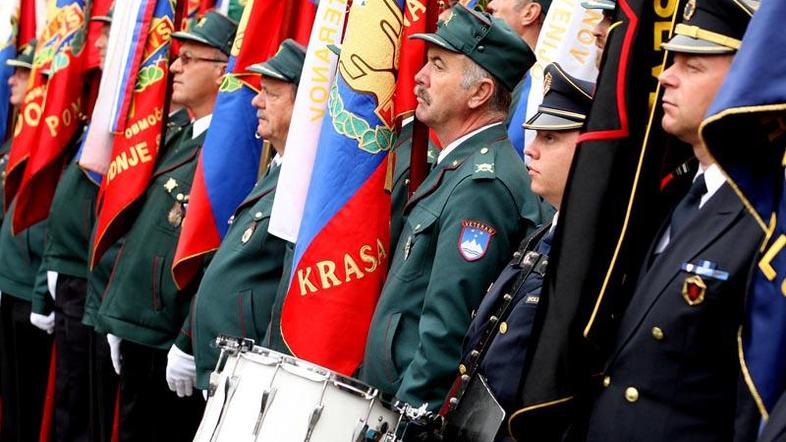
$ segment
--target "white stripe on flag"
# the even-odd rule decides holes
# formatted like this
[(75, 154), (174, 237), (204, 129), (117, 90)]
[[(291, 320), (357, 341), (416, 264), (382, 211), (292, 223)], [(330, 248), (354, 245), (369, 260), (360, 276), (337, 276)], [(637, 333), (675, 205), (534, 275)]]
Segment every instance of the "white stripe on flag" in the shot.
[(108, 42), (107, 53), (97, 99), (79, 163), (84, 168), (102, 175), (106, 174), (111, 157), (114, 125), (119, 111), (121, 84), (124, 80), (124, 74), (128, 60), (128, 56), (133, 40), (134, 28), (140, 9), (146, 6), (147, 2), (155, 0), (129, 0), (114, 3), (113, 20)]
[[(268, 231), (272, 234), (294, 243), (298, 235), (312, 173), (323, 118), (326, 114), (329, 90), (335, 75), (337, 56), (327, 49), (326, 44), (340, 44), (346, 9), (344, 2), (331, 2), (323, 1), (319, 3), (309, 43), (296, 99), (281, 171), (272, 210)], [(334, 37), (331, 42), (319, 38), (324, 35), (330, 35)]]
[[(536, 46), (537, 63), (531, 68), (532, 82), (528, 99), (526, 121), (534, 115), (543, 98), (543, 69), (552, 62), (558, 62), (566, 72), (580, 79), (595, 82), (598, 74), (598, 69), (596, 65), (596, 56), (597, 50), (592, 30), (602, 17), (602, 13), (598, 10), (587, 10), (580, 6), (573, 0), (554, 0), (544, 21)], [(525, 130), (525, 146), (534, 138), (536, 130)]]

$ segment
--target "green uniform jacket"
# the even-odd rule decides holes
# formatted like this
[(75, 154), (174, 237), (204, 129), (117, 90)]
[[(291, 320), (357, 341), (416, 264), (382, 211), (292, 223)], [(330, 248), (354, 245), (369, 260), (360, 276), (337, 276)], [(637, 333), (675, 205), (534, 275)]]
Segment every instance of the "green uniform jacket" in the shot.
[[(42, 221), (34, 225), (15, 236), (11, 235), (11, 221), (15, 205), (14, 201), (5, 216), (0, 218), (3, 222), (0, 231), (0, 292), (28, 301), (32, 301), (33, 290), (36, 284), (36, 276), (38, 268), (41, 262), (44, 245), (44, 238), (47, 227), (47, 220)], [(8, 140), (0, 149), (0, 166), (2, 178), (0, 182), (0, 198), (4, 198), (4, 183), (9, 149), (12, 141)]]
[(273, 350), (289, 355), (293, 355), (285, 342), (282, 335), (281, 328), (281, 314), (284, 301), (288, 291), (293, 262), (295, 243), (285, 242), (285, 252), (283, 261), (282, 276), (278, 285), (272, 310), (271, 319), (265, 336), (262, 341), (262, 345)]
[(210, 372), (215, 368), (219, 353), (213, 341), (219, 334), (246, 337), (261, 343), (270, 320), (271, 310), (282, 272), (286, 241), (268, 233), (268, 225), (280, 170), (280, 166), (272, 166), (236, 211), (229, 230), (206, 270), (195, 299), (192, 314), (192, 342), (197, 370), (196, 387), (207, 390)]
[[(403, 213), (409, 194), (409, 184), (413, 127), (411, 122), (402, 127), (400, 134), (393, 148), (393, 152), (395, 152), (395, 164), (393, 174), (393, 184), (391, 192), (391, 234), (390, 238), (397, 239), (402, 231), (404, 218)], [(434, 164), (439, 153), (439, 151), (429, 140), (427, 156), (427, 160), (428, 164)]]
[[(124, 242), (123, 238), (108, 248), (93, 270), (87, 273), (87, 291), (84, 315), (82, 321), (85, 325), (93, 327), (97, 325), (96, 319), (103, 294), (106, 289), (112, 269), (118, 253)], [(182, 108), (169, 115), (164, 145), (161, 155), (166, 155), (167, 150), (177, 146), (185, 134), (190, 132), (188, 128), (191, 124), (190, 117), (186, 109)], [(91, 229), (90, 240), (88, 247), (88, 253), (92, 247), (95, 236), (95, 222)]]
[[(509, 143), (504, 126), (499, 124), (476, 134), (455, 148), (431, 172), (404, 207), (405, 224), (393, 254), (391, 268), (370, 326), (364, 363), (359, 372), (362, 380), (415, 406), (427, 402), (432, 411), (441, 405), (452, 382), (461, 354), (462, 341), (471, 319), (471, 313), (479, 304), (486, 289), (506, 263), (521, 239), (543, 221), (541, 202), (529, 189), (530, 183), (522, 161)], [(471, 247), (473, 227), (486, 233)], [(491, 237), (483, 248), (484, 238)]]
[(124, 244), (118, 252), (98, 313), (96, 331), (112, 334), (139, 344), (160, 349), (168, 349), (172, 344), (188, 312), (192, 296), (199, 278), (182, 292), (177, 290), (171, 272), (174, 255), (197, 162), (198, 155), (206, 133), (192, 140), (187, 130), (179, 144), (166, 150), (158, 163), (150, 184), (144, 196), (135, 221), (125, 237)]
[(32, 295), (32, 311), (41, 314), (48, 314), (46, 302), (48, 291), (46, 273), (50, 271), (86, 279), (89, 238), (95, 221), (95, 206), (98, 189), (98, 184), (91, 180), (75, 158), (67, 166), (61, 178), (54, 196), (49, 216), (49, 227), (46, 233), (42, 262), (38, 272), (37, 283)]

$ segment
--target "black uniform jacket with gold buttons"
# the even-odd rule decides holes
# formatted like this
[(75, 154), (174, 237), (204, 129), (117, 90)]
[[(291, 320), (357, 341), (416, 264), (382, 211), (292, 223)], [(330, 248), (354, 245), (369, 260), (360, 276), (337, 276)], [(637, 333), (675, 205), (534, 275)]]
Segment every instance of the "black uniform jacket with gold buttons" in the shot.
[(281, 166), (272, 166), (235, 212), (230, 228), (206, 270), (195, 299), (191, 315), (192, 344), (197, 371), (196, 387), (207, 390), (210, 372), (215, 368), (219, 353), (213, 340), (220, 334), (249, 338), (261, 343), (270, 319), (271, 311), (282, 272), (286, 241), (267, 232)]
[(534, 326), (550, 249), (550, 236), (546, 239), (552, 223), (548, 223), (524, 240), (512, 259), (491, 286), (477, 310), (465, 338), (462, 360), (456, 382), (456, 397), (461, 400), (461, 392), (468, 379), (464, 375), (483, 376), (496, 400), (509, 416), (514, 406), (534, 331)]
[[(182, 291), (177, 290), (171, 272), (173, 258), (187, 204), (199, 152), (206, 135), (205, 131), (196, 138), (184, 135), (179, 143), (164, 151), (158, 162), (149, 186), (141, 200), (136, 219), (124, 238), (111, 272), (98, 314), (96, 328), (100, 332), (112, 333), (124, 339), (154, 348), (167, 349), (172, 345), (188, 313), (190, 302), (199, 279)], [(105, 265), (105, 261), (101, 260), (98, 265)]]
[[(737, 333), (743, 319), (743, 307), (750, 267), (761, 238), (760, 231), (728, 184), (723, 184), (659, 255), (650, 257), (641, 272), (630, 302), (621, 319), (616, 339), (600, 380), (588, 427), (588, 441), (650, 441), (689, 442), (747, 440), (748, 436), (735, 429), (735, 416), (749, 404), (747, 398), (737, 396), (741, 369), (738, 357)], [(652, 244), (657, 244), (662, 232)]]

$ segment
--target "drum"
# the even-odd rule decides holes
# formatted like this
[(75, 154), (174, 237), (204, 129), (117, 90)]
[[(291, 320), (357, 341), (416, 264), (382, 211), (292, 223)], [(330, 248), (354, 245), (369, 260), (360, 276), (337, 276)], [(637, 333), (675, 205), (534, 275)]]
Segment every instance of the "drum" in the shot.
[(253, 341), (221, 336), (216, 340), (222, 352), (216, 370), (212, 373), (205, 412), (194, 442), (233, 442), (254, 441), (277, 442), (349, 442), (378, 441), (395, 442), (397, 429), (401, 423), (401, 413), (390, 398), (384, 398), (379, 390), (311, 363), (261, 347), (253, 345)]

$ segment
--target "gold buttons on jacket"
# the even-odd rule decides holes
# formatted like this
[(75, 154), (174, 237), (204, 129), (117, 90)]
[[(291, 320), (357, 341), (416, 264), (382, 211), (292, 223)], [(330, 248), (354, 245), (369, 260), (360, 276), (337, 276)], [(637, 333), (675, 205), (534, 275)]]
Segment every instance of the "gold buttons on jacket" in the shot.
[(664, 337), (664, 333), (662, 329), (656, 326), (652, 328), (651, 333), (653, 338), (659, 341), (663, 339)]
[(466, 373), (467, 371), (467, 369), (465, 365), (464, 364), (460, 364), (459, 367), (459, 371), (462, 375)]
[(633, 387), (628, 387), (625, 391), (625, 398), (628, 402), (632, 403), (636, 402), (639, 398), (639, 393), (637, 389)]
[(504, 334), (507, 333), (508, 327), (507, 323), (505, 322), (500, 323), (499, 332), (500, 334)]
[(603, 378), (602, 385), (605, 387), (609, 387), (611, 383), (611, 379), (610, 376), (606, 376)]

